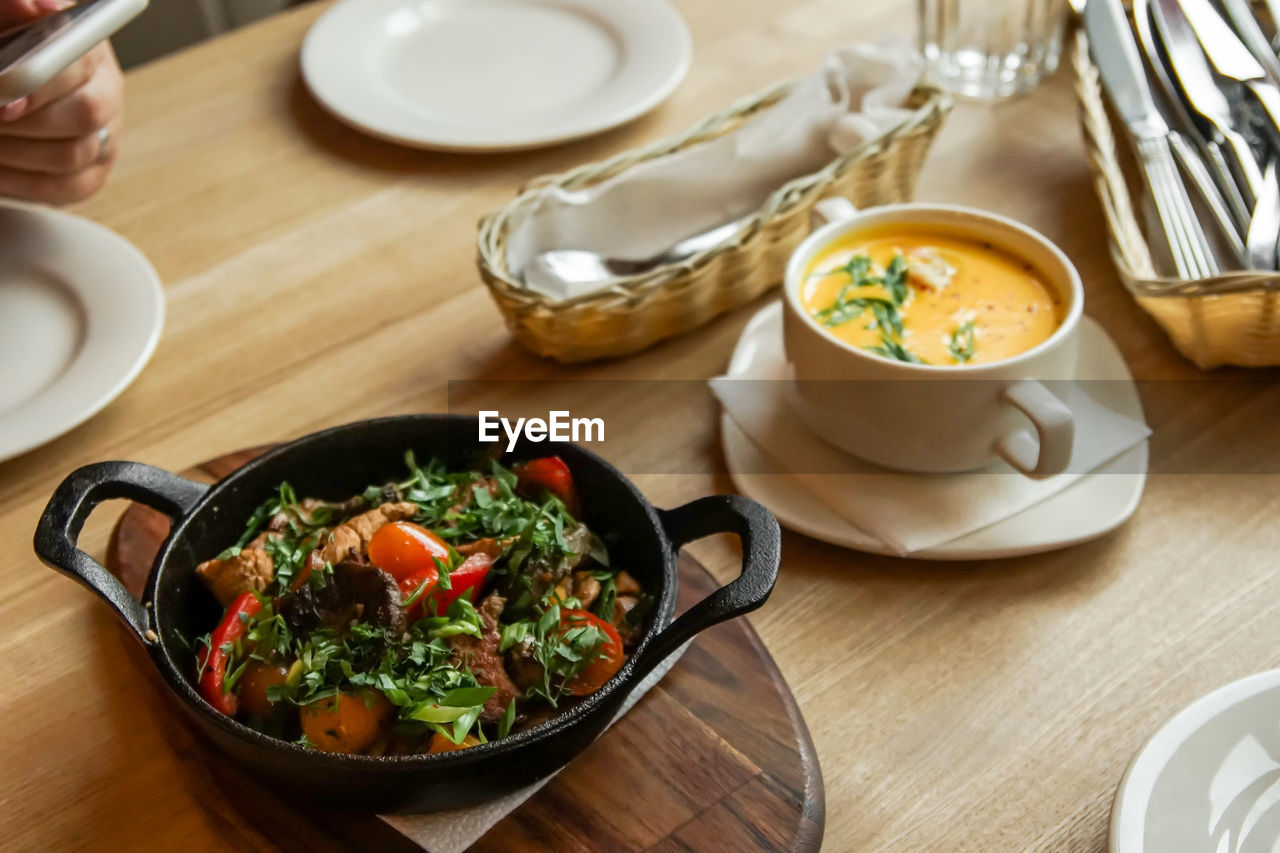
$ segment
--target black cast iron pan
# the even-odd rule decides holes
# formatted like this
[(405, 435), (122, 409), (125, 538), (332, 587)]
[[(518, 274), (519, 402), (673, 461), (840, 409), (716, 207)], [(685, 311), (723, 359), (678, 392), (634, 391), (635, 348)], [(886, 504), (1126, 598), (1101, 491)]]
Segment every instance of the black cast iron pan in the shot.
[[(420, 460), (438, 456), (453, 468), (467, 468), (492, 449), (478, 440), (476, 419), (462, 416), (410, 415), (354, 423), (319, 432), (278, 447), (210, 487), (162, 470), (135, 462), (101, 462), (74, 471), (57, 489), (39, 521), (34, 548), (44, 563), (90, 588), (105, 600), (145, 648), (176, 700), (225, 753), (279, 792), (350, 809), (386, 811), (430, 811), (467, 806), (512, 792), (564, 766), (604, 730), (628, 694), (653, 668), (704, 629), (762, 606), (774, 586), (779, 563), (780, 531), (770, 512), (742, 496), (709, 496), (668, 511), (654, 508), (627, 478), (593, 452), (566, 442), (521, 443), (502, 459), (507, 463), (557, 454), (569, 465), (583, 501), (585, 522), (604, 538), (616, 563), (631, 572), (657, 598), (630, 659), (609, 683), (562, 715), (501, 740), (455, 752), (409, 756), (334, 755), (313, 751), (260, 733), (217, 712), (200, 697), (193, 684), (193, 656), (182, 639), (200, 636), (216, 623), (221, 611), (193, 572), (196, 565), (237, 539), (253, 509), (287, 479), (299, 494), (339, 500), (404, 474), (403, 452), (412, 447)], [(116, 578), (75, 545), (89, 512), (101, 501), (126, 497), (169, 515), (173, 526), (152, 567), (141, 602), (133, 598)], [(744, 555), (741, 575), (673, 620), (677, 591), (677, 552), (684, 543), (722, 531), (740, 536)]]

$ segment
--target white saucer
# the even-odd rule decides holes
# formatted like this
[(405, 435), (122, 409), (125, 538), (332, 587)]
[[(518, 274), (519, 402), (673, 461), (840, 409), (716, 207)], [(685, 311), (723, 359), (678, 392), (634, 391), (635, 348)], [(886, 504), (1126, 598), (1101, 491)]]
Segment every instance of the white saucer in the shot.
[(691, 58), (691, 36), (681, 16), (664, 0), (340, 0), (317, 21), (305, 39), (301, 54), (302, 74), (314, 96), (339, 119), (374, 136), (415, 147), (465, 151), (515, 150), (564, 142), (623, 124), (654, 108), (672, 92), (686, 74)]
[(1114, 853), (1247, 853), (1280, 850), (1280, 670), (1271, 670), (1239, 680), (1202, 697), (1175, 715), (1146, 743), (1125, 772), (1113, 805), (1110, 829), (1110, 850)]
[(41, 207), (0, 203), (0, 461), (11, 458), (53, 439), (89, 419), (119, 395), (139, 373), (155, 349), (163, 323), (164, 298), (160, 280), (148, 261), (136, 247), (105, 227), (73, 215)]
[[(1053, 496), (1006, 519), (943, 544), (911, 553), (911, 558), (941, 560), (976, 560), (1018, 556), (1061, 548), (1096, 538), (1122, 525), (1136, 510), (1146, 481), (1148, 445), (1145, 440)], [(844, 547), (877, 554), (894, 555), (883, 543), (849, 523), (797, 482), (774, 459), (762, 451), (726, 413), (721, 416), (722, 445), (731, 478), (739, 491), (768, 507), (783, 525), (809, 536)], [(1139, 420), (1143, 418), (1141, 402), (1123, 358), (1104, 330), (1087, 316), (1081, 322), (1079, 378), (1126, 381), (1099, 382), (1096, 393), (1107, 393), (1106, 406)], [(729, 364), (728, 375), (741, 375), (757, 357), (781, 357), (776, 341), (781, 337), (782, 311), (781, 302), (763, 308), (746, 326)]]

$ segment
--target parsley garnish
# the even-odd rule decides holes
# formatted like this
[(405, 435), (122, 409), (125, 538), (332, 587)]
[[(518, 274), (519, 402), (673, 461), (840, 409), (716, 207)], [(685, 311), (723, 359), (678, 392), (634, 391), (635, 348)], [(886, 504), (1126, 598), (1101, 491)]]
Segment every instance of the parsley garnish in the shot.
[[(855, 255), (843, 266), (821, 275), (845, 274), (851, 282), (843, 286), (833, 304), (816, 312), (813, 316), (827, 328), (832, 328), (860, 317), (868, 310), (874, 315), (874, 324), (867, 327), (880, 330), (881, 343), (865, 348), (883, 357), (910, 363), (924, 363), (921, 359), (907, 349), (903, 343), (904, 327), (901, 309), (912, 293), (907, 280), (908, 268), (904, 255), (896, 253), (881, 277), (871, 274), (872, 260), (867, 254)], [(880, 285), (888, 296), (855, 296), (861, 288)]]
[(909, 363), (924, 364), (922, 360), (890, 335), (882, 330), (881, 344), (865, 348), (883, 357)]
[(954, 359), (959, 363), (966, 363), (973, 357), (976, 345), (975, 323), (971, 320), (960, 325), (952, 332), (949, 344), (949, 349)]
[(891, 261), (886, 270), (885, 274), (882, 278), (882, 284), (889, 293), (895, 305), (900, 306), (906, 301), (910, 294), (910, 289), (907, 283), (907, 266), (904, 256), (898, 252)]
[[(252, 661), (288, 668), (284, 681), (266, 688), (270, 701), (305, 706), (341, 694), (382, 695), (396, 708), (395, 737), (437, 734), (459, 744), (469, 735), (479, 740), (510, 734), (527, 698), (557, 705), (569, 691), (567, 685), (599, 656), (607, 635), (593, 624), (563, 624), (554, 584), (582, 565), (601, 585), (592, 610), (607, 621), (612, 619), (617, 593), (606, 547), (554, 497), (534, 501), (517, 494), (517, 476), (495, 461), (483, 471), (451, 472), (436, 458), (420, 466), (411, 451), (406, 458), (407, 480), (369, 487), (357, 497), (337, 503), (301, 500), (288, 482), (254, 510), (238, 542), (219, 556), (228, 560), (265, 532), (261, 547), (272, 558), (275, 579), (259, 596), (261, 607), (254, 615), (242, 614), (246, 631), (224, 650), (230, 656), (223, 689), (233, 692)], [(418, 507), (414, 518), (450, 544), (449, 558), (437, 560), (439, 590), (451, 589), (450, 575), (464, 560), (453, 545), (492, 538), (497, 556), (484, 587), (508, 596), (500, 625), (502, 652), (519, 642), (529, 642), (540, 675), (522, 698), (510, 701), (500, 719), (481, 725), (480, 718), (496, 688), (482, 685), (462, 662), (454, 637), (484, 637), (485, 622), (468, 596), (457, 597), (443, 614), (428, 606), (426, 615), (399, 632), (362, 619), (358, 610), (349, 624), (302, 629), (285, 617), (291, 597), (327, 587), (334, 582), (333, 565), (312, 563), (307, 582), (294, 584), (316, 549), (324, 547), (333, 528), (357, 514), (391, 501), (410, 501)], [(406, 608), (427, 594), (425, 585), (401, 595)], [(207, 634), (194, 643), (198, 661), (210, 641)], [(583, 604), (571, 598), (564, 606), (578, 608)], [(304, 736), (294, 742), (310, 747)], [(639, 606), (629, 616), (643, 615)]]
[(535, 619), (528, 619), (503, 626), (500, 650), (505, 651), (515, 646), (527, 644), (533, 658), (541, 669), (541, 679), (529, 688), (526, 695), (530, 697), (541, 697), (555, 707), (569, 691), (568, 684), (599, 657), (607, 636), (593, 624), (561, 625), (561, 608), (559, 603), (546, 603)]

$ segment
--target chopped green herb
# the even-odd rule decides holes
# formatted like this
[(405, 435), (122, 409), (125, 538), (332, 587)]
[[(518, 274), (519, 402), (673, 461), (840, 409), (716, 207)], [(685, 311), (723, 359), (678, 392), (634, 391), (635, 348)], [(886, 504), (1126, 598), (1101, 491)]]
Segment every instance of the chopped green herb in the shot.
[(506, 737), (510, 732), (516, 716), (516, 700), (512, 699), (508, 705), (503, 716), (498, 723), (497, 735), (499, 739)]
[[(832, 328), (860, 317), (869, 310), (875, 319), (866, 328), (880, 330), (881, 343), (865, 348), (884, 357), (911, 363), (923, 363), (920, 359), (908, 350), (902, 341), (904, 326), (901, 309), (911, 295), (906, 261), (902, 253), (896, 253), (882, 276), (871, 275), (872, 262), (870, 256), (863, 254), (855, 255), (847, 264), (823, 275), (847, 274), (851, 282), (843, 287), (833, 304), (814, 313), (814, 317), (827, 328)], [(855, 296), (859, 289), (879, 284), (885, 290), (887, 297)]]
[[(481, 742), (510, 734), (527, 700), (558, 705), (577, 676), (600, 657), (607, 635), (593, 624), (561, 625), (562, 607), (582, 608), (588, 593), (573, 587), (561, 603), (555, 586), (574, 572), (586, 572), (601, 585), (591, 610), (611, 623), (618, 591), (605, 544), (551, 495), (535, 501), (517, 494), (518, 477), (494, 460), (478, 471), (453, 472), (435, 458), (421, 465), (410, 451), (405, 458), (408, 474), (405, 480), (371, 487), (341, 503), (304, 499), (286, 482), (253, 511), (237, 544), (223, 551), (219, 559), (231, 559), (259, 537), (274, 567), (274, 579), (258, 594), (259, 610), (239, 615), (245, 630), (223, 649), (227, 657), (222, 689), (233, 694), (241, 689), (251, 660), (277, 667), (285, 677), (265, 689), (268, 701), (299, 707), (354, 693), (373, 703), (380, 693), (396, 710), (386, 736), (393, 741), (438, 735), (460, 745), (469, 735)], [(439, 577), (432, 589), (448, 592), (453, 586), (450, 575), (465, 559), (453, 545), (492, 539), (485, 551), (497, 555), (479, 594), (498, 592), (508, 600), (499, 620), (499, 653), (528, 652), (537, 679), (524, 695), (508, 703), (500, 719), (481, 722), (485, 703), (495, 695), (495, 687), (480, 683), (461, 651), (487, 642), (486, 622), (468, 594), (455, 598), (445, 612), (436, 612), (433, 597), (425, 615), (405, 627), (375, 621), (363, 602), (348, 613), (325, 603), (345, 589), (348, 577), (314, 556), (329, 540), (333, 528), (360, 513), (383, 504), (404, 501), (417, 505), (413, 520), (435, 532), (449, 544), (449, 559), (435, 559)], [(298, 731), (278, 719), (275, 724), (254, 718), (268, 733), (292, 739)], [(408, 608), (429, 594), (426, 583), (401, 594), (400, 605)], [(191, 644), (200, 669), (211, 641), (208, 634)], [(346, 625), (324, 620), (335, 611)], [(293, 742), (312, 748), (304, 736)], [(306, 570), (307, 582), (296, 582)]]
[(908, 269), (904, 256), (900, 253), (896, 253), (888, 266), (882, 279), (882, 283), (885, 289), (890, 295), (895, 305), (900, 306), (907, 300), (910, 294), (910, 290), (907, 280)]
[(601, 588), (596, 602), (592, 609), (595, 614), (606, 621), (612, 622), (617, 598), (617, 593), (615, 576), (611, 573), (600, 580)]
[(868, 350), (883, 357), (908, 363), (923, 364), (923, 360), (910, 351), (900, 342), (882, 331), (881, 343), (875, 346), (867, 347)]
[(954, 359), (959, 363), (965, 363), (972, 359), (976, 346), (976, 332), (974, 322), (970, 320), (957, 327), (952, 333), (949, 344), (949, 349)]

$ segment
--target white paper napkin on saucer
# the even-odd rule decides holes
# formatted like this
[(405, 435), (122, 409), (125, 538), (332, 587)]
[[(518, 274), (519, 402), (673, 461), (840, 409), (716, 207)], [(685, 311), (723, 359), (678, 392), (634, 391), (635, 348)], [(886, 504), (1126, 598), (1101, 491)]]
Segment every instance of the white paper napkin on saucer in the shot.
[[(685, 239), (744, 216), (758, 208), (770, 194), (789, 181), (821, 169), (834, 158), (885, 132), (911, 115), (902, 105), (919, 80), (924, 66), (916, 49), (902, 39), (846, 46), (827, 55), (820, 70), (802, 79), (787, 97), (728, 135), (636, 166), (611, 179), (576, 192), (549, 186), (535, 204), (513, 213), (508, 226), (507, 262), (512, 271), (521, 275), (533, 256), (554, 249), (589, 250), (615, 258), (642, 259), (654, 256)], [(526, 285), (558, 300), (608, 286), (607, 281), (567, 291), (565, 282), (527, 280)]]
[[(421, 815), (388, 815), (383, 818), (430, 853), (462, 853), (501, 820), (514, 811), (556, 775), (556, 773), (502, 798), (469, 808)], [(664, 661), (639, 684), (627, 699), (610, 726), (620, 719), (674, 667), (687, 648), (687, 643)]]
[(1091, 382), (1056, 385), (1077, 421), (1070, 472), (1038, 481), (1023, 477), (1002, 461), (970, 474), (926, 475), (892, 472), (844, 453), (813, 435), (793, 414), (785, 397), (793, 375), (782, 351), (780, 335), (761, 337), (760, 350), (743, 371), (711, 380), (711, 388), (727, 412), (753, 442), (845, 520), (884, 543), (891, 551), (903, 556), (947, 542), (1007, 518), (1059, 492), (1087, 473), (1148, 438), (1151, 430), (1141, 421), (1112, 410), (1089, 393)]

